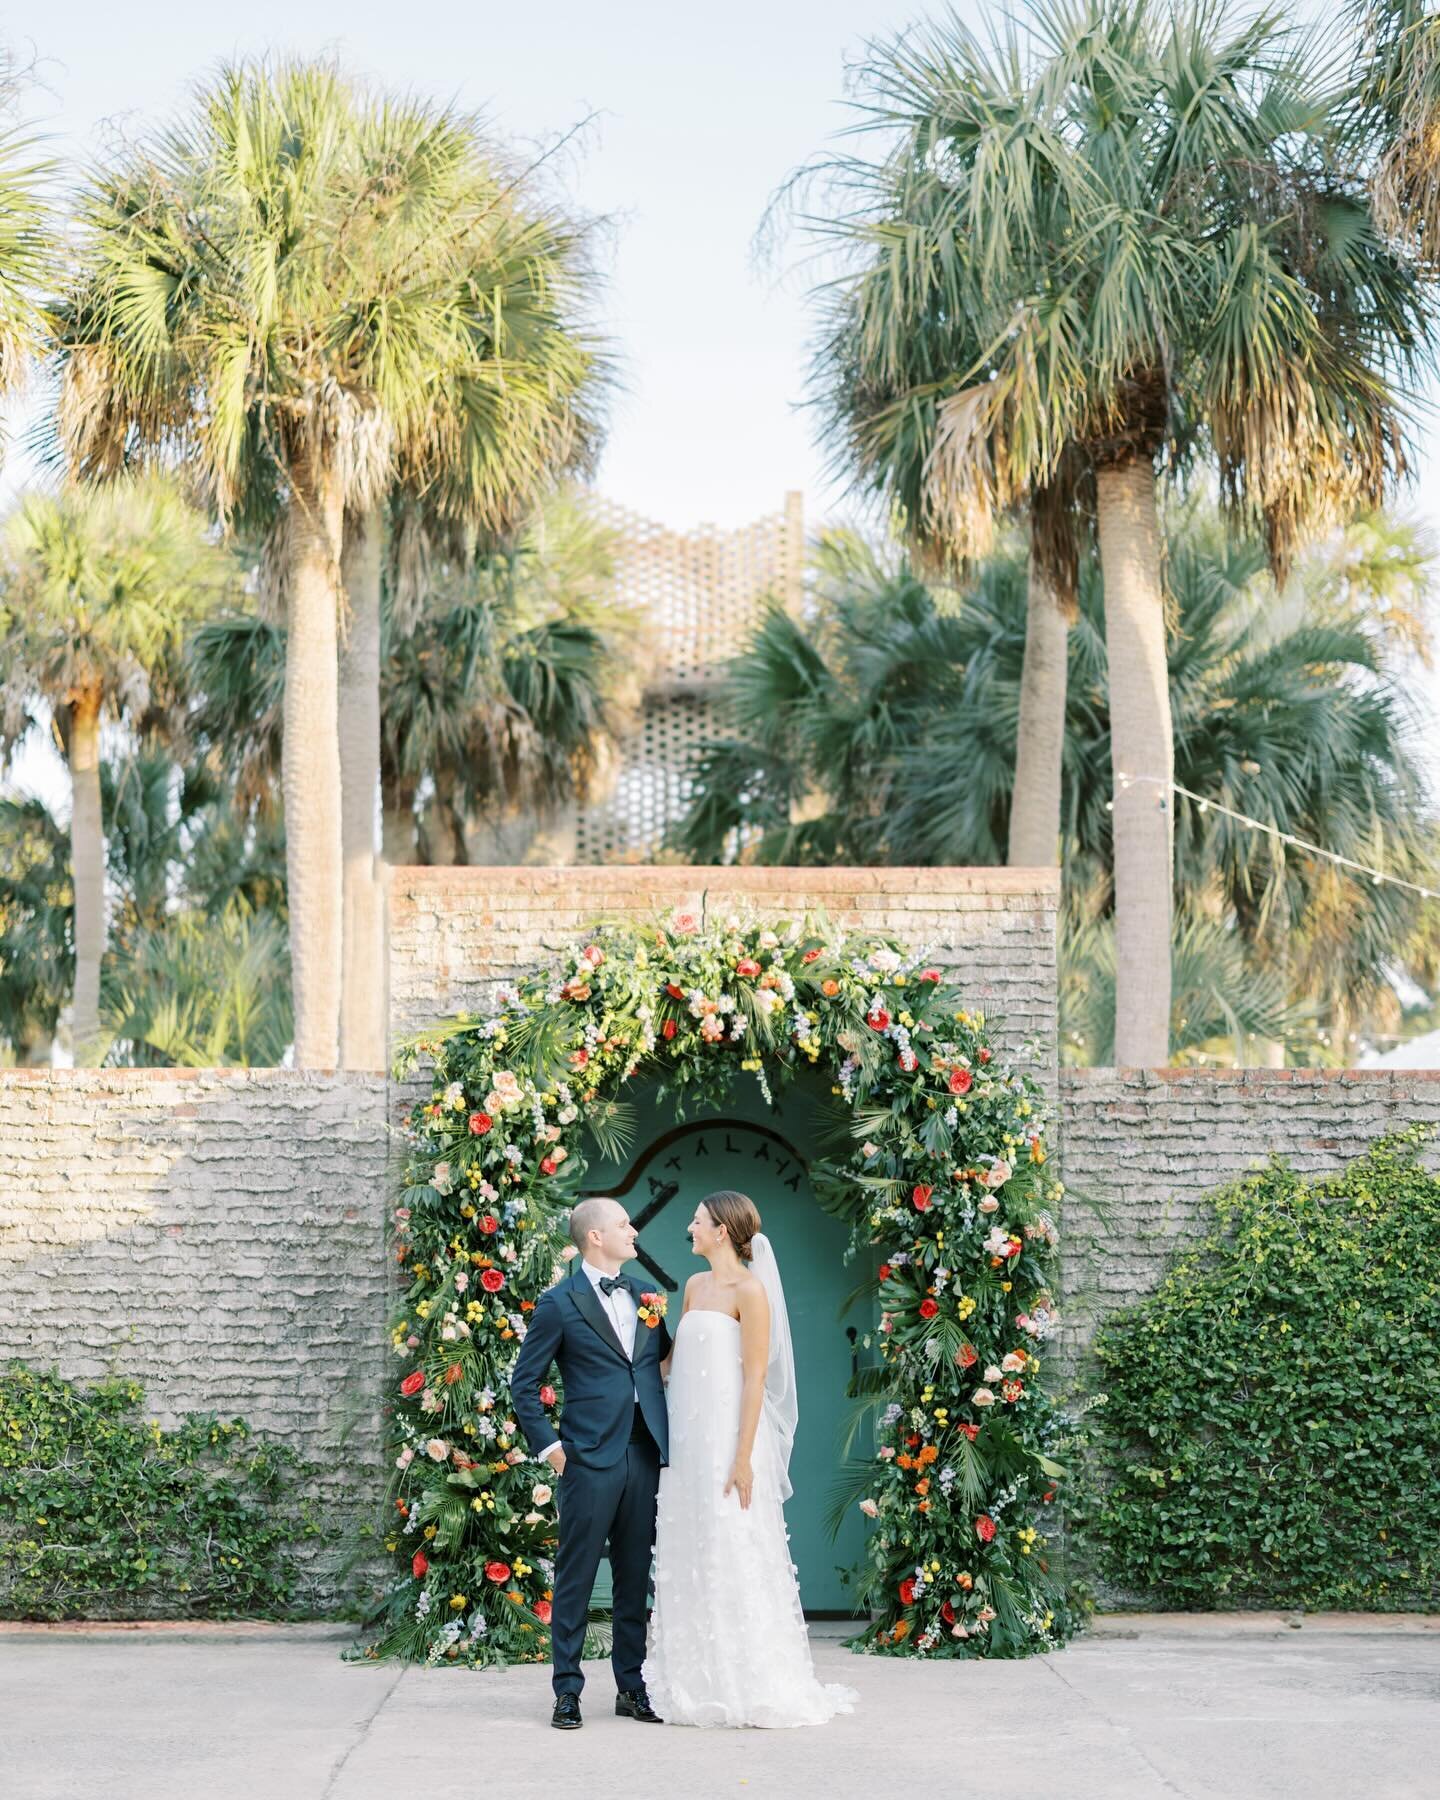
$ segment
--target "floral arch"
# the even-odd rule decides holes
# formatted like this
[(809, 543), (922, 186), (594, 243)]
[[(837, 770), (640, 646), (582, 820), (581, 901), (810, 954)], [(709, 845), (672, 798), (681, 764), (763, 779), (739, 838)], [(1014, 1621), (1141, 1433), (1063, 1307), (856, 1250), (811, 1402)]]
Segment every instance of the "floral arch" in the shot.
[(879, 1361), (855, 1379), (874, 1409), (876, 1454), (848, 1467), (849, 1497), (872, 1521), (855, 1595), (870, 1616), (854, 1647), (907, 1656), (1019, 1656), (1054, 1647), (1071, 1635), (1075, 1615), (1048, 1552), (1062, 1418), (1039, 1378), (1042, 1346), (1054, 1327), (1055, 1203), (1063, 1189), (1046, 1172), (1044, 1099), (1035, 1080), (996, 1056), (983, 1015), (969, 1011), (941, 971), (890, 938), (843, 934), (821, 916), (769, 923), (732, 917), (712, 926), (679, 912), (656, 922), (598, 925), (586, 943), (497, 996), (489, 1018), (458, 1017), (407, 1044), (401, 1066), (429, 1060), (434, 1085), (406, 1119), (407, 1161), (390, 1237), (401, 1290), (389, 1327), (398, 1368), (386, 1414), (392, 1476), (385, 1544), (401, 1567), (375, 1618), (365, 1655), (480, 1667), (546, 1659), (557, 1517), (547, 1471), (527, 1454), (509, 1411), (508, 1376), (531, 1309), (567, 1259), (566, 1217), (585, 1176), (586, 1147), (619, 1150), (628, 1134), (627, 1083), (654, 1081), (681, 1116), (717, 1106), (735, 1081), (756, 1080), (767, 1101), (804, 1070), (827, 1074), (843, 1123), (833, 1155), (811, 1168), (818, 1202), (847, 1222), (879, 1318), (862, 1340)]

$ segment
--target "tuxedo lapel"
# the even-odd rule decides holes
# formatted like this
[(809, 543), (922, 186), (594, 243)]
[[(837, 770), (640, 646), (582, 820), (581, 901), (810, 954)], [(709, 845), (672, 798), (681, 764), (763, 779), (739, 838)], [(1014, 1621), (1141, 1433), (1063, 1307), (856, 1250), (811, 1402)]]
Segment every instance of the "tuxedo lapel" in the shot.
[(574, 1303), (586, 1321), (630, 1368), (631, 1363), (608, 1315), (591, 1283), (582, 1269), (571, 1278), (571, 1292)]

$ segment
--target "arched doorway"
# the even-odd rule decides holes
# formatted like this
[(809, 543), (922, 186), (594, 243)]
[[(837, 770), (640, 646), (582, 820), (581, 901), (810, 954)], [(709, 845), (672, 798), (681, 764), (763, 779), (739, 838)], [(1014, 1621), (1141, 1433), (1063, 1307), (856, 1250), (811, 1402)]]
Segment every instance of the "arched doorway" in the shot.
[[(723, 1111), (676, 1123), (673, 1109), (643, 1089), (635, 1099), (634, 1149), (618, 1160), (594, 1156), (586, 1175), (585, 1192), (619, 1198), (639, 1228), (637, 1276), (673, 1295), (672, 1326), (687, 1278), (703, 1266), (694, 1256), (685, 1229), (705, 1193), (731, 1187), (751, 1195), (761, 1214), (784, 1281), (793, 1338), (801, 1415), (790, 1468), (794, 1493), (785, 1509), (804, 1608), (811, 1616), (852, 1615), (856, 1605), (839, 1572), (859, 1562), (864, 1552), (863, 1518), (854, 1508), (833, 1539), (825, 1523), (852, 1407), (845, 1392), (867, 1321), (858, 1306), (841, 1319), (841, 1307), (857, 1279), (844, 1262), (848, 1229), (817, 1207), (808, 1174), (813, 1145), (799, 1104), (788, 1115), (767, 1109), (759, 1097), (735, 1091)], [(608, 1569), (603, 1567), (596, 1604), (608, 1601)]]

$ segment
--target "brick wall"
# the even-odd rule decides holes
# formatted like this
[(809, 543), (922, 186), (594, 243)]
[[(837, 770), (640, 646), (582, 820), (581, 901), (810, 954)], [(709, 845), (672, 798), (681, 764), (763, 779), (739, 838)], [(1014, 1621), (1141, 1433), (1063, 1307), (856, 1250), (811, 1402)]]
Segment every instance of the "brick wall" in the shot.
[(449, 1012), (480, 1007), (497, 980), (512, 979), (604, 917), (647, 915), (676, 907), (712, 917), (749, 909), (777, 919), (823, 909), (837, 925), (893, 933), (918, 948), (933, 948), (935, 962), (950, 970), (975, 1005), (1002, 1016), (1002, 1036), (1013, 1045), (1034, 1033), (1044, 1040), (1051, 1069), (1056, 1035), (1055, 933), (1058, 878), (1056, 872), (999, 869), (788, 869), (620, 866), (563, 869), (407, 868), (393, 871), (390, 892), (390, 1013), (392, 1042)]
[[(372, 1517), (381, 1479), (377, 1446), (386, 1303), (382, 1237), (387, 1145), (384, 1078), (286, 1071), (0, 1071), (0, 1365), (15, 1357), (85, 1383), (113, 1373), (145, 1383), (147, 1414), (168, 1425), (189, 1409), (238, 1415), (327, 1469), (316, 1492), (339, 1520)], [(340, 1564), (354, 1549), (326, 1552), (312, 1545), (305, 1554), (305, 1596), (318, 1611), (333, 1605), (344, 1585)]]
[(1334, 1170), (1383, 1133), (1417, 1122), (1440, 1123), (1440, 1071), (1140, 1070), (1089, 1069), (1061, 1071), (1062, 1170), (1067, 1189), (1064, 1224), (1067, 1348), (1072, 1358), (1079, 1354), (1101, 1316), (1156, 1286), (1171, 1250), (1205, 1226), (1204, 1195), (1279, 1151), (1304, 1173)]
[[(239, 1414), (325, 1468), (319, 1494), (341, 1519), (372, 1521), (385, 1476), (378, 1453), (387, 1281), (381, 1245), (387, 1197), (388, 1127), (404, 1096), (377, 1076), (259, 1071), (25, 1071), (0, 1071), (0, 1363), (17, 1356), (84, 1381), (115, 1372), (143, 1380), (150, 1413), (165, 1422), (192, 1408)], [(1383, 1131), (1417, 1120), (1440, 1120), (1440, 1076), (1405, 1072), (1055, 1071), (1055, 878), (1045, 872), (639, 868), (564, 870), (396, 870), (391, 890), (391, 1041), (448, 1013), (485, 1004), (490, 987), (542, 961), (599, 918), (682, 907), (711, 914), (749, 907), (775, 920), (822, 907), (840, 924), (893, 933), (934, 953), (976, 1004), (1001, 1017), (1011, 1046), (1034, 1034), (1046, 1042), (1038, 1072), (1062, 1107), (1061, 1166), (1069, 1191), (1065, 1212), (1066, 1354), (1076, 1359), (1099, 1316), (1154, 1286), (1170, 1249), (1198, 1227), (1203, 1194), (1278, 1149), (1307, 1169), (1331, 1169)], [(335, 1606), (348, 1585), (335, 1554), (311, 1556), (306, 1592), (317, 1610)]]

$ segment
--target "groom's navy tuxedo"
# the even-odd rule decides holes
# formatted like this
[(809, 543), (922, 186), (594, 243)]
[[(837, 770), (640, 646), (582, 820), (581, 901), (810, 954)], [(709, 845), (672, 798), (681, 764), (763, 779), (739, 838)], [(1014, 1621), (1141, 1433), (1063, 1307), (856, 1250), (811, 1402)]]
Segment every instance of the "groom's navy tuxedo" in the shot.
[(668, 1457), (668, 1422), (660, 1366), (672, 1345), (663, 1319), (654, 1329), (636, 1319), (633, 1361), (582, 1265), (538, 1300), (511, 1377), (512, 1410), (533, 1453), (541, 1453), (557, 1435), (539, 1401), (539, 1390), (556, 1364), (564, 1384), (564, 1406), (557, 1433), (567, 1461), (558, 1485), (559, 1533), (552, 1611), (553, 1682), (556, 1693), (579, 1693), (584, 1683), (580, 1665), (591, 1591), (608, 1538), (613, 1579), (613, 1668), (619, 1690), (641, 1687), (650, 1564), (654, 1542), (659, 1470)]

